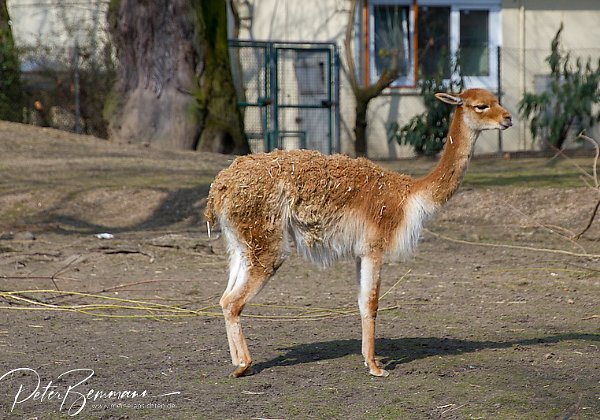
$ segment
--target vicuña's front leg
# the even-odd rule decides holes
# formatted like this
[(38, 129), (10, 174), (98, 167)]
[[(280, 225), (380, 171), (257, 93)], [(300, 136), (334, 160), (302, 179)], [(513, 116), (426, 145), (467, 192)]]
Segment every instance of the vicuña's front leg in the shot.
[(375, 325), (377, 314), (380, 282), (381, 256), (368, 256), (360, 259), (357, 265), (358, 269), (359, 283), (359, 293), (358, 302), (360, 311), (362, 326), (362, 354), (365, 360), (365, 364), (369, 369), (370, 374), (376, 376), (389, 376), (388, 372), (380, 368), (375, 358)]

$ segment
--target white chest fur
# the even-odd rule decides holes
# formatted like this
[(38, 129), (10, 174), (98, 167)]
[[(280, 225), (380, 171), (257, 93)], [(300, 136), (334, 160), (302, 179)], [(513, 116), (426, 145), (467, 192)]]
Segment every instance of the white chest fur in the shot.
[(406, 258), (413, 253), (421, 234), (424, 223), (433, 215), (437, 207), (431, 199), (423, 192), (418, 192), (409, 196), (405, 207), (404, 218), (396, 233), (395, 244), (390, 253), (394, 257)]

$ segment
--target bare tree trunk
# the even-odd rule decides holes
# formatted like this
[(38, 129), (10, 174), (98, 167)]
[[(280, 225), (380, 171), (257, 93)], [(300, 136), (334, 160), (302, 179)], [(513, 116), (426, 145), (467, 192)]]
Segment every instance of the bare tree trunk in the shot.
[(20, 76), (20, 70), (18, 56), (15, 48), (6, 1), (7, 0), (0, 0), (0, 119), (14, 121), (22, 121), (23, 91)]
[(363, 96), (359, 90), (355, 94), (355, 124), (354, 128), (355, 138), (355, 154), (358, 156), (367, 156), (368, 149), (367, 136), (367, 112), (369, 103), (371, 99)]
[(225, 0), (203, 0), (197, 3), (197, 12), (200, 30), (199, 40), (204, 60), (203, 70), (200, 79), (200, 90), (198, 98), (204, 123), (203, 129), (198, 142), (198, 150), (226, 153), (246, 154), (250, 151), (247, 138), (244, 132), (242, 114), (237, 104), (237, 98), (232, 76), (227, 37), (227, 13)]
[(135, 0), (117, 0), (111, 2), (108, 17), (110, 30), (120, 64), (117, 76), (117, 84), (105, 106), (111, 140), (121, 142), (146, 144), (153, 147), (169, 149), (197, 149), (225, 153), (245, 153), (249, 150), (231, 76), (227, 43), (227, 20), (225, 0), (157, 0), (153, 1)]
[(368, 156), (367, 117), (368, 106), (371, 100), (381, 94), (398, 76), (399, 64), (398, 55), (392, 51), (392, 59), (389, 67), (383, 71), (378, 80), (373, 84), (365, 86), (361, 85), (356, 76), (357, 71), (352, 51), (353, 51), (352, 40), (354, 31), (353, 31), (357, 5), (357, 0), (350, 0), (350, 10), (346, 29), (344, 46), (350, 84), (355, 97), (355, 125), (354, 129), (355, 137), (355, 152), (357, 156)]

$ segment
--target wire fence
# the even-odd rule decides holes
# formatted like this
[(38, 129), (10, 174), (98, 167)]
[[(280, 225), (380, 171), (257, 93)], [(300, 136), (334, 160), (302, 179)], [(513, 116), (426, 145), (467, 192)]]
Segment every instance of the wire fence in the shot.
[(253, 153), (276, 149), (312, 149), (327, 153), (339, 152), (339, 87), (339, 67), (337, 47), (333, 43), (267, 42), (230, 40), (230, 48), (233, 65), (234, 81), (238, 94), (238, 99), (245, 116), (245, 127)]

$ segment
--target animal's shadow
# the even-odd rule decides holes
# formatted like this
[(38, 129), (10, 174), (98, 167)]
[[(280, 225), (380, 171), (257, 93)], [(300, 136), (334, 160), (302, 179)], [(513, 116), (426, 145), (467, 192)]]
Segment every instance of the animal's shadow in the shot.
[[(376, 351), (386, 370), (394, 370), (398, 365), (425, 358), (435, 356), (454, 355), (474, 352), (486, 349), (499, 349), (510, 348), (514, 346), (533, 346), (548, 343), (556, 343), (567, 340), (581, 340), (593, 342), (600, 342), (600, 334), (592, 334), (566, 333), (529, 339), (509, 341), (475, 341), (447, 338), (427, 337), (390, 339), (384, 338), (376, 340)], [(279, 349), (286, 352), (275, 358), (254, 365), (254, 372), (257, 373), (276, 366), (289, 366), (310, 363), (319, 360), (331, 360), (351, 355), (361, 355), (361, 341), (356, 339), (350, 339), (305, 344)]]

